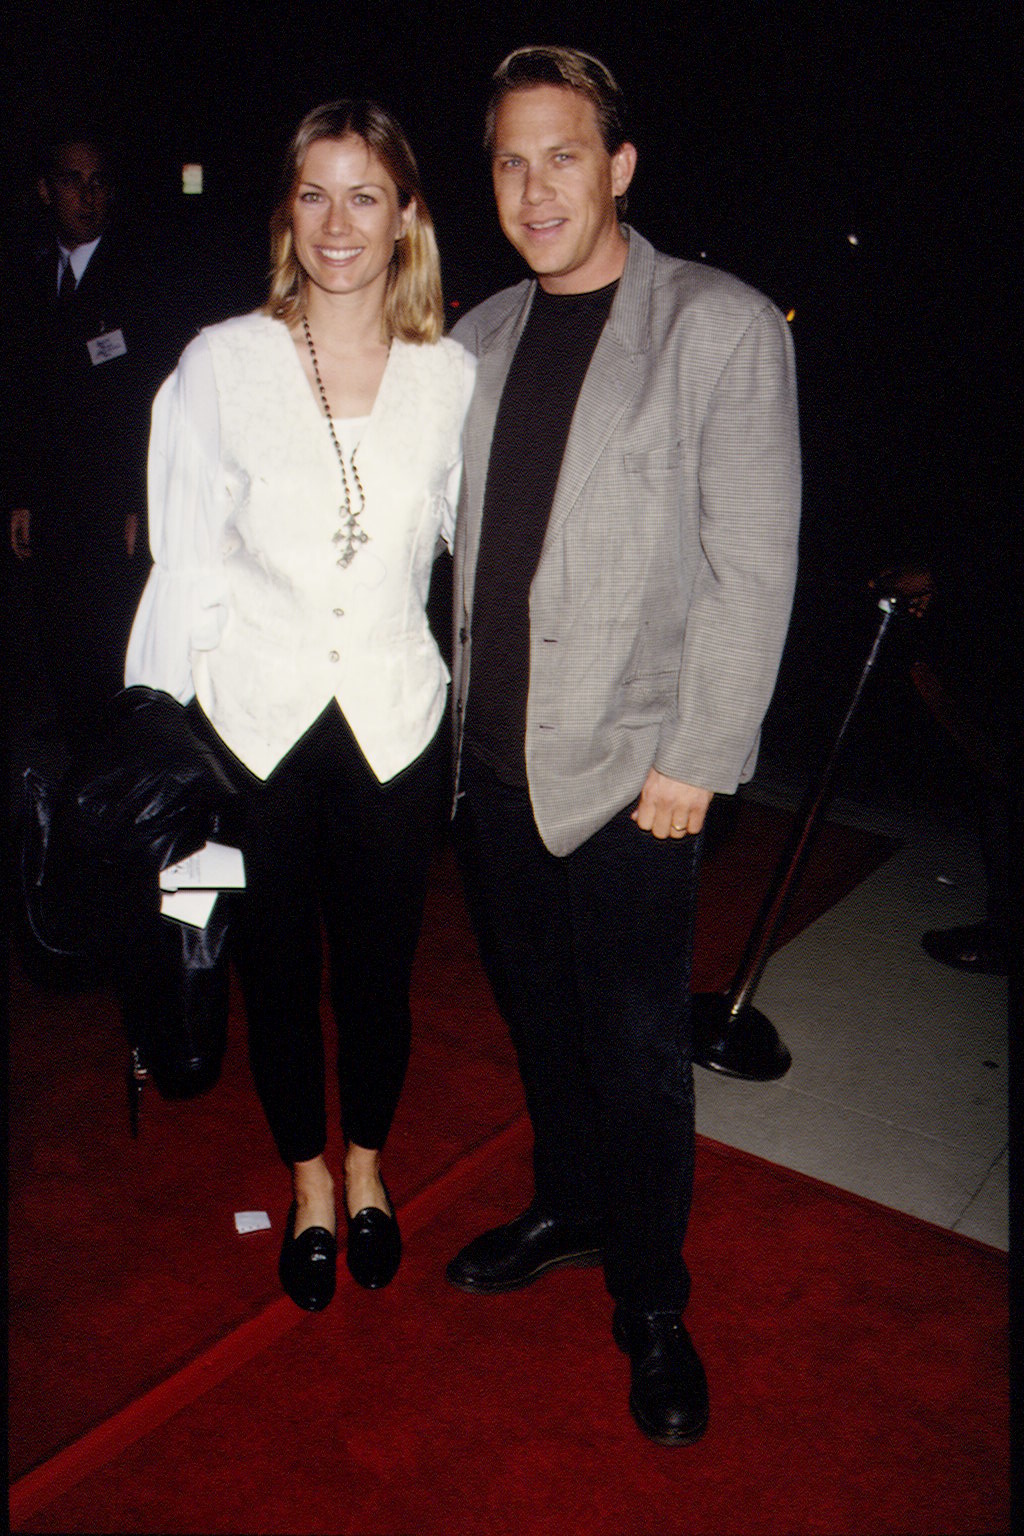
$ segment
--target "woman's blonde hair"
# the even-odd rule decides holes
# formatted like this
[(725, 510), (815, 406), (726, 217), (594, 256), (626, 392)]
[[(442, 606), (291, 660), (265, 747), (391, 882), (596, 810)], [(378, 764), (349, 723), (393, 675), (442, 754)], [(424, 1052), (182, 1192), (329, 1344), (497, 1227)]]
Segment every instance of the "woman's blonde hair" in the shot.
[(290, 324), (300, 317), (305, 306), (307, 277), (295, 253), (291, 227), (293, 203), (307, 152), (315, 141), (359, 137), (380, 160), (396, 186), (400, 208), (414, 207), (407, 229), (397, 241), (388, 272), (382, 323), (385, 342), (394, 338), (413, 343), (431, 343), (443, 334), (444, 317), (439, 256), (433, 223), (423, 195), (417, 165), (405, 135), (395, 119), (376, 103), (365, 99), (343, 99), (314, 108), (298, 126), (287, 151), (279, 198), (270, 220), (271, 252), (270, 290), (263, 312)]

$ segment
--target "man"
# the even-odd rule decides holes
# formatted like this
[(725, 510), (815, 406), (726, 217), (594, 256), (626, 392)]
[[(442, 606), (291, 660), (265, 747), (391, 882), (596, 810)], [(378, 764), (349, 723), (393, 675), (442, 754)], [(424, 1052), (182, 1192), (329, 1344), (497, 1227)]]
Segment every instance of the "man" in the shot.
[(615, 1307), (612, 1334), (631, 1359), (630, 1408), (643, 1431), (661, 1444), (689, 1444), (703, 1432), (709, 1409), (703, 1368), (681, 1320), (690, 1286), (680, 1253), (690, 1204), (694, 1135), (689, 976), (699, 837), (710, 800), (750, 775), (786, 632), (795, 573), (799, 488), (795, 387), (788, 327), (768, 301), (729, 276), (661, 255), (616, 216), (635, 169), (636, 151), (623, 135), (620, 90), (603, 64), (571, 49), (518, 49), (496, 71), (486, 130), (500, 225), (536, 277), (498, 294), (467, 315), (454, 334), (478, 356), (477, 388), (467, 424), (455, 571), (455, 686), (460, 774), (455, 824), (473, 919), (490, 979), (516, 1045), (534, 1136), (535, 1199), (521, 1216), (471, 1242), (447, 1267), (450, 1282), (474, 1294), (517, 1289), (558, 1265), (602, 1262)]
[(67, 136), (47, 148), (36, 188), (51, 231), (8, 311), (12, 334), (4, 406), (9, 445), (6, 492), (12, 553), (29, 571), (39, 637), (60, 732), (67, 735), (97, 705), (120, 688), (128, 630), (148, 566), (145, 535), (145, 462), (150, 402), (163, 372), (172, 364), (173, 342), (158, 342), (148, 264), (127, 249), (112, 221), (116, 200), (109, 152), (96, 136)]

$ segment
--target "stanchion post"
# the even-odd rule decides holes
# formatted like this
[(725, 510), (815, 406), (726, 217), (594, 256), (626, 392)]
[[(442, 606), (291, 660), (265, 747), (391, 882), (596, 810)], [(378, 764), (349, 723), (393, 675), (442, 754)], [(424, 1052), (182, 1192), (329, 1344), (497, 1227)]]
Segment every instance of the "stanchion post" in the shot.
[(824, 768), (806, 800), (795, 833), (774, 874), (765, 902), (748, 940), (744, 956), (727, 992), (694, 995), (694, 1063), (720, 1073), (753, 1081), (773, 1081), (785, 1075), (792, 1063), (792, 1056), (769, 1019), (753, 1006), (753, 999), (810, 850), (813, 834), (828, 798), (837, 763), (901, 599), (891, 592), (877, 602), (882, 616), (875, 638)]

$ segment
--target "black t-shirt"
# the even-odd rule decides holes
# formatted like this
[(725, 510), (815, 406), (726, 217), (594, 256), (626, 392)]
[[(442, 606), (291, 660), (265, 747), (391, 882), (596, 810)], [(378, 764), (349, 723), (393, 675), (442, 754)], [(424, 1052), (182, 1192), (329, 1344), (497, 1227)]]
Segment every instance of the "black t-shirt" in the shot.
[(526, 787), (525, 732), (530, 653), (529, 592), (542, 549), (569, 432), (583, 381), (612, 304), (617, 282), (590, 293), (552, 296), (539, 287), (508, 373), (496, 419), (487, 474), (473, 604), (471, 675), (465, 727), (465, 746), (507, 783)]

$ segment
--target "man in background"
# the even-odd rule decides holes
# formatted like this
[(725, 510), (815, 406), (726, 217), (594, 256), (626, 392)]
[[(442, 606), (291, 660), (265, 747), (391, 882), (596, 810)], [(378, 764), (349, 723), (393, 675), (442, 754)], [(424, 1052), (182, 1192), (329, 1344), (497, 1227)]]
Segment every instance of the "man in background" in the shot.
[(128, 630), (148, 568), (145, 514), (145, 470), (150, 404), (163, 374), (173, 365), (174, 345), (158, 322), (162, 297), (151, 277), (148, 254), (130, 249), (115, 218), (118, 202), (111, 150), (97, 134), (85, 131), (58, 136), (45, 150), (36, 186), (50, 236), (14, 281), (6, 322), (10, 335), (4, 382), (6, 452), (5, 495), (13, 556), (28, 571), (34, 636), (13, 636), (23, 672), (30, 672), (33, 650), (42, 658), (44, 678), (22, 677), (18, 708), (50, 726), (49, 736), (66, 744), (89, 713), (121, 687)]

